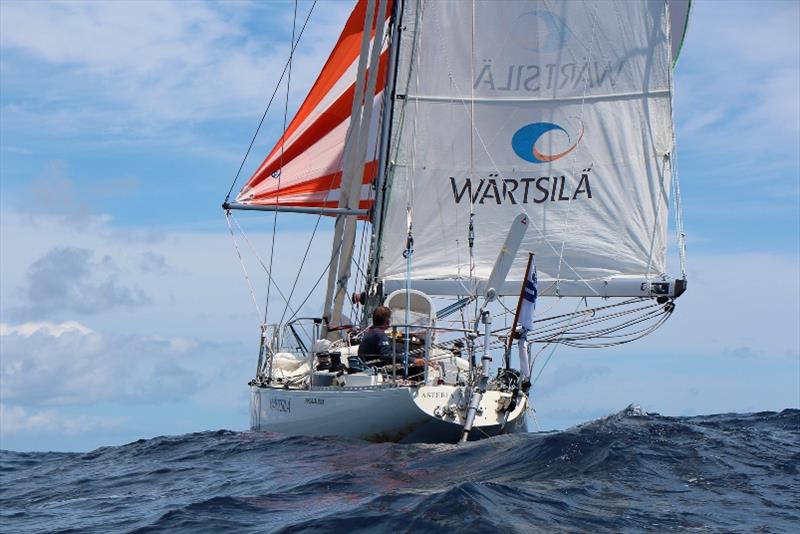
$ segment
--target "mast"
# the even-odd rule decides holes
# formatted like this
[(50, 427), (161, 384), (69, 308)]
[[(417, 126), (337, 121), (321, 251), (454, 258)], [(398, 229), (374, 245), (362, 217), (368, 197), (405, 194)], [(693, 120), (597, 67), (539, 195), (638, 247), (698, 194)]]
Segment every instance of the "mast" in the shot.
[[(340, 209), (352, 208), (351, 203), (358, 207), (363, 179), (363, 168), (366, 157), (367, 139), (369, 132), (382, 45), (387, 0), (378, 0), (377, 19), (375, 25), (375, 35), (372, 41), (368, 80), (365, 88), (364, 82), (372, 25), (375, 13), (375, 0), (368, 0), (354, 98), (352, 106), (350, 127), (344, 153), (343, 164), (343, 177), (339, 205)], [(336, 221), (324, 309), (324, 315), (327, 319), (326, 329), (332, 325), (340, 326), (345, 296), (350, 275), (357, 222), (357, 217), (339, 214)], [(326, 335), (330, 336), (329, 330)]]
[(378, 306), (382, 298), (381, 292), (373, 287), (377, 280), (380, 257), (380, 243), (383, 230), (384, 208), (389, 192), (389, 185), (388, 174), (391, 163), (389, 155), (391, 147), (390, 142), (395, 96), (395, 88), (397, 73), (397, 58), (401, 35), (404, 0), (394, 0), (392, 7), (392, 13), (389, 23), (389, 32), (391, 43), (387, 84), (384, 93), (383, 115), (381, 119), (381, 133), (378, 172), (374, 183), (375, 195), (375, 201), (372, 214), (372, 229), (368, 259), (366, 283), (367, 299), (363, 311), (362, 326), (366, 326), (372, 309)]

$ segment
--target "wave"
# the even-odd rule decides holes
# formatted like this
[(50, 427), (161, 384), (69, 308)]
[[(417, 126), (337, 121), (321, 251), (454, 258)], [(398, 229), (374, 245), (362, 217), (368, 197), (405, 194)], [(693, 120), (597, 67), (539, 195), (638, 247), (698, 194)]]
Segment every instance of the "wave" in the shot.
[(533, 530), (634, 530), (791, 531), (800, 522), (798, 468), (800, 464), (800, 410), (669, 418), (630, 406), (623, 411), (561, 431), (507, 435), (463, 445), (417, 445), (379, 444), (332, 438), (287, 437), (275, 434), (223, 430), (141, 440), (118, 447), (104, 447), (88, 453), (40, 453), (0, 452), (0, 511), (4, 532), (51, 531), (218, 531), (222, 529), (259, 532), (425, 532), (446, 529), (477, 532), (529, 532)]

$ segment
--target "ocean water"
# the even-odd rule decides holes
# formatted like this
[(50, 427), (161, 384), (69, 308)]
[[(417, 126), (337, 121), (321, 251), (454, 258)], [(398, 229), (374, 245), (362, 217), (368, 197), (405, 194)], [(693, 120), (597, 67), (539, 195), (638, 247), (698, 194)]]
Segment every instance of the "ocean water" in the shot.
[(677, 418), (649, 415), (633, 408), (563, 431), (508, 435), (459, 446), (378, 444), (330, 438), (289, 437), (262, 433), (220, 431), (163, 437), (82, 453), (44, 453), (0, 452), (0, 530), (4, 532), (140, 532), (170, 531), (215, 532), (472, 532), (601, 531), (800, 532), (800, 410)]

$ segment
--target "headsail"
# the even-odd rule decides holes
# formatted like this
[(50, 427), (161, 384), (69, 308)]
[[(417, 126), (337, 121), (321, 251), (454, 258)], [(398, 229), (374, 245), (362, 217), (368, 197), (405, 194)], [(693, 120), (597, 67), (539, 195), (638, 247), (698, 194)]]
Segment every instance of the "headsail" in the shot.
[[(412, 278), (417, 282), (451, 282), (452, 291), (439, 290), (448, 284), (416, 285), (432, 293), (461, 294), (466, 280), (487, 280), (501, 238), (516, 215), (525, 212), (532, 223), (521, 248), (536, 251), (542, 294), (588, 296), (645, 295), (644, 282), (657, 279), (666, 272), (666, 238), (673, 144), (670, 18), (665, 0), (592, 2), (474, 1), (474, 10), (459, 2), (405, 1), (404, 6), (390, 161), (391, 200), (387, 206), (380, 255), (380, 278), (391, 287), (406, 275), (405, 249), (409, 210), (413, 217), (415, 249)], [(524, 257), (511, 270), (508, 294), (515, 294), (524, 275)], [(474, 248), (470, 249), (468, 234), (471, 216), (474, 222)], [(629, 294), (608, 281), (629, 282)]]
[[(359, 0), (351, 14), (330, 56), (308, 95), (282, 136), (237, 196), (236, 201), (243, 204), (334, 208), (338, 206), (343, 164), (342, 160), (355, 90), (362, 36), (365, 26), (367, 0)], [(363, 182), (359, 208), (367, 208), (371, 205), (369, 185), (377, 173), (376, 143), (388, 58), (387, 50), (383, 47), (379, 60), (377, 82), (373, 96), (373, 110), (366, 152), (368, 156), (364, 163)], [(371, 29), (373, 39), (377, 21), (374, 17)], [(385, 10), (387, 19), (391, 10)]]

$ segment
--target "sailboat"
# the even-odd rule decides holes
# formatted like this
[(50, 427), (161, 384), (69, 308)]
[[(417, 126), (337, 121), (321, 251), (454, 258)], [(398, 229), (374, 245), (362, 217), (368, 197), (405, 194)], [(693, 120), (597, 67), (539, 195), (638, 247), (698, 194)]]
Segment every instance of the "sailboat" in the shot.
[[(686, 290), (685, 249), (672, 113), (673, 72), (688, 21), (690, 0), (453, 0), (358, 0), (319, 76), (273, 148), (234, 198), (229, 194), (223, 205), (233, 236), (236, 210), (253, 210), (335, 218), (331, 254), (320, 279), (328, 282), (320, 316), (299, 318), (291, 293), (279, 292), (289, 310), (279, 324), (262, 323), (256, 375), (249, 383), (251, 429), (297, 435), (331, 435), (380, 441), (455, 442), (525, 431), (536, 389), (531, 387), (531, 369), (544, 346), (606, 347), (637, 340), (659, 327), (675, 311), (675, 300)], [(359, 354), (359, 345), (379, 305), (390, 309), (391, 364), (380, 365)], [(667, 271), (668, 228), (672, 211), (680, 271), (672, 276)], [(544, 301), (575, 303), (567, 312), (531, 316), (533, 307)], [(271, 289), (273, 252), (265, 272)]]

